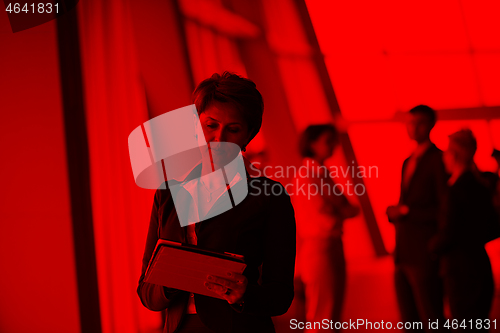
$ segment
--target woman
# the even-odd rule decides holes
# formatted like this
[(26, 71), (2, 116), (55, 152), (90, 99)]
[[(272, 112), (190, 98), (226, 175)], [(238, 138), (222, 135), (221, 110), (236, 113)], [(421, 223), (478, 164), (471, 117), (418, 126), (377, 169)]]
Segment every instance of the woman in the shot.
[(307, 321), (317, 322), (327, 318), (336, 322), (340, 321), (346, 282), (346, 267), (342, 239), (342, 229), (344, 220), (355, 216), (359, 213), (359, 209), (351, 204), (341, 192), (340, 187), (336, 187), (325, 165), (325, 161), (332, 156), (334, 150), (338, 143), (338, 132), (332, 125), (312, 125), (305, 130), (300, 139), (300, 152), (303, 158), (303, 165), (308, 169), (307, 176), (298, 179), (308, 193), (297, 197), (294, 205), (296, 209), (298, 244), (297, 267), (297, 274), (304, 284), (306, 301), (306, 317)]
[[(168, 310), (164, 332), (275, 332), (271, 317), (287, 312), (293, 298), (293, 280), (295, 256), (295, 225), (294, 212), (289, 198), (281, 184), (264, 177), (247, 179), (248, 175), (243, 175), (244, 179), (238, 180), (235, 175), (227, 173), (228, 183), (248, 180), (248, 194), (245, 199), (230, 210), (186, 227), (181, 227), (170, 189), (156, 191), (144, 256), (142, 274), (139, 282), (138, 293), (143, 304), (152, 311)], [(216, 74), (200, 83), (193, 95), (203, 133), (213, 159), (203, 159), (200, 165), (193, 169), (187, 179), (197, 182), (195, 194), (204, 202), (216, 202), (227, 188), (219, 189), (213, 181), (203, 182), (201, 178), (214, 172), (212, 163), (221, 152), (220, 148), (223, 142), (235, 144), (243, 151), (261, 128), (263, 109), (262, 97), (253, 82), (237, 75), (226, 72), (221, 75)], [(228, 271), (226, 276), (208, 276), (204, 286), (224, 297), (219, 299), (172, 289), (144, 282), (144, 273), (158, 238), (195, 244), (202, 248), (214, 251), (236, 253), (244, 256), (247, 267), (242, 275)], [(271, 186), (279, 187), (282, 191), (264, 191)], [(198, 210), (202, 216), (210, 213), (209, 208)]]
[[(489, 191), (482, 183), (481, 177), (474, 165), (473, 159), (477, 146), (475, 138), (470, 130), (462, 130), (449, 136), (449, 145), (442, 157), (447, 170), (451, 175), (449, 182), (449, 190), (439, 232), (430, 243), (431, 251), (440, 256), (441, 272), (446, 293), (448, 297), (452, 318), (458, 322), (458, 330), (471, 331), (484, 331), (491, 306), (494, 290), (492, 271), (489, 258), (484, 246), (487, 241), (492, 237), (491, 227), (497, 222)], [(476, 320), (480, 320), (482, 327), (476, 327)]]

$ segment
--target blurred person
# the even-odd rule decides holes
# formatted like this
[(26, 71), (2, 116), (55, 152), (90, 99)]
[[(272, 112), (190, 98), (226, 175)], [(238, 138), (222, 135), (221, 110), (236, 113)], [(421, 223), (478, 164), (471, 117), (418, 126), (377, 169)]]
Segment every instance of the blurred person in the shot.
[[(168, 310), (163, 333), (256, 332), (275, 332), (271, 316), (283, 315), (291, 304), (294, 294), (293, 288), (296, 241), (294, 212), (290, 199), (282, 185), (265, 177), (253, 178), (238, 173), (230, 177), (228, 172), (227, 181), (232, 184), (231, 189), (248, 184), (248, 194), (239, 204), (221, 214), (181, 228), (178, 212), (172, 198), (173, 194), (169, 188), (156, 190), (143, 259), (142, 271), (137, 291), (143, 305), (153, 311)], [(222, 75), (216, 74), (200, 83), (193, 95), (204, 137), (210, 151), (210, 158), (204, 158), (180, 183), (185, 189), (183, 195), (199, 198), (199, 210), (192, 210), (193, 215), (207, 216), (227, 190), (227, 183), (221, 186), (210, 182), (210, 175), (214, 174), (212, 162), (226, 153), (221, 143), (228, 142), (237, 145), (242, 151), (260, 130), (264, 104), (260, 93), (253, 81), (225, 71)], [(224, 298), (215, 298), (165, 287), (143, 281), (145, 272), (158, 239), (163, 239), (196, 245), (204, 249), (219, 252), (228, 252), (243, 255), (247, 266), (243, 274), (228, 271), (226, 276), (206, 276), (205, 287)], [(270, 187), (274, 188), (271, 194), (265, 189)]]
[(490, 191), (484, 184), (482, 177), (476, 170), (473, 159), (477, 146), (476, 140), (471, 130), (465, 129), (449, 135), (449, 145), (443, 156), (445, 166), (451, 176), (448, 182), (449, 188), (444, 213), (440, 222), (440, 229), (430, 244), (430, 249), (441, 257), (441, 268), (446, 294), (448, 298), (452, 319), (457, 320), (459, 325), (464, 324), (466, 328), (459, 326), (458, 331), (485, 331), (486, 324), (482, 325), (481, 329), (477, 329), (476, 320), (488, 320), (494, 291), (494, 284), (490, 261), (484, 246), (487, 242), (499, 236), (499, 225), (495, 228), (498, 223), (496, 213), (493, 207)]
[(431, 332), (426, 323), (437, 320), (441, 322), (444, 318), (442, 281), (439, 275), (439, 262), (428, 250), (428, 243), (438, 230), (438, 217), (443, 205), (446, 188), (447, 176), (442, 159), (442, 152), (430, 141), (430, 133), (436, 122), (436, 115), (433, 109), (424, 105), (418, 105), (410, 110), (407, 116), (406, 125), (409, 137), (417, 143), (417, 147), (408, 159), (404, 161), (402, 171), (401, 193), (398, 205), (388, 207), (387, 214), (390, 222), (394, 223), (396, 232), (396, 245), (394, 253), (395, 267), (395, 288), (402, 321), (409, 322), (422, 322), (426, 331)]
[(493, 151), (491, 155), (494, 159), (496, 162), (497, 166), (496, 171), (497, 175), (500, 175), (500, 151), (496, 149), (493, 149)]
[(500, 151), (496, 149), (494, 149), (491, 156), (494, 158), (497, 165), (497, 167), (494, 173), (491, 173), (491, 176), (487, 178), (490, 180), (490, 181), (494, 205), (498, 214), (500, 215)]
[(470, 169), (476, 177), (488, 190), (492, 199), (493, 204), (498, 214), (500, 215), (500, 174), (499, 176), (500, 168), (500, 151), (493, 149), (492, 156), (496, 162), (497, 166), (496, 170), (492, 172), (490, 171), (484, 171), (479, 170), (476, 164), (473, 161)]
[[(294, 196), (294, 206), (296, 211), (297, 227), (297, 276), (302, 281), (305, 295), (305, 301), (306, 321), (315, 322), (327, 319), (337, 322), (341, 320), (341, 314), (344, 301), (346, 282), (346, 265), (342, 240), (342, 231), (344, 220), (356, 216), (359, 212), (358, 207), (351, 205), (344, 194), (334, 190), (335, 182), (331, 179), (324, 162), (332, 156), (333, 152), (339, 141), (337, 130), (333, 125), (311, 125), (302, 133), (299, 144), (303, 161), (302, 168), (306, 167), (308, 171), (304, 178), (299, 172), (299, 184), (305, 188), (306, 193)], [(305, 330), (312, 333), (317, 330)]]
[(471, 166), (471, 171), (477, 175), (479, 180), (488, 188), (490, 193), (492, 197), (496, 196), (497, 189), (499, 178), (499, 166), (500, 166), (499, 162), (500, 156), (499, 157), (500, 152), (494, 148), (491, 156), (492, 156), (496, 162), (497, 166), (496, 170), (492, 172), (490, 171), (485, 171), (483, 172), (478, 169), (476, 164), (473, 162)]

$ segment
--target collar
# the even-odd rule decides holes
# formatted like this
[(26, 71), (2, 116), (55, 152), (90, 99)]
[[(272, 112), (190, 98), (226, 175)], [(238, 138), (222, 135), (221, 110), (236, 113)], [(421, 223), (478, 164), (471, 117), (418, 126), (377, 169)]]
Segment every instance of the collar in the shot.
[(457, 181), (467, 173), (472, 173), (472, 171), (470, 167), (466, 167), (456, 172), (452, 173), (449, 179), (448, 180), (448, 184), (450, 187), (454, 185)]
[[(201, 161), (190, 170), (186, 173), (184, 178), (180, 180), (175, 179), (171, 182), (179, 185), (183, 187), (192, 194), (196, 191), (196, 188), (200, 179), (214, 175), (217, 171), (215, 173), (211, 173), (207, 175), (201, 176), (202, 165)], [(229, 187), (233, 187), (237, 183), (243, 179), (242, 175), (237, 171), (229, 183)], [(250, 178), (248, 172), (245, 167), (246, 179)], [(228, 190), (226, 189), (223, 193)]]
[(169, 179), (169, 183), (173, 183), (177, 184), (185, 182), (185, 181), (193, 179), (198, 177), (202, 174), (201, 173), (202, 162), (201, 159), (196, 163), (195, 163), (193, 167), (183, 174), (174, 178), (170, 180)]
[[(221, 174), (221, 171), (217, 172), (217, 171), (203, 176), (187, 180), (179, 184), (179, 186), (184, 188), (191, 195), (193, 207), (189, 212), (189, 221), (198, 221), (206, 219), (207, 216), (209, 216), (212, 209), (223, 195), (225, 195), (229, 188), (231, 188), (243, 179), (239, 172), (237, 172), (230, 182), (228, 187)], [(200, 202), (199, 194), (200, 188), (206, 186), (202, 184), (201, 179), (212, 176), (221, 177), (221, 186), (219, 187), (210, 194), (215, 196), (209, 202)], [(205, 213), (201, 216), (200, 207), (204, 207)]]
[(433, 145), (431, 141), (427, 141), (426, 143), (419, 145), (416, 148), (412, 154), (412, 158), (419, 158), (425, 154), (429, 148)]

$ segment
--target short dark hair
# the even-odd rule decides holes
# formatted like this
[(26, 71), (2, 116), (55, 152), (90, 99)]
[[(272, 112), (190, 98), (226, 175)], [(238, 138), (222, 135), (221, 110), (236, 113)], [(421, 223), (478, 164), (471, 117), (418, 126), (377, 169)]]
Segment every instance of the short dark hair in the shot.
[(493, 151), (491, 155), (493, 158), (500, 158), (500, 151), (496, 149), (493, 149)]
[(418, 113), (423, 114), (428, 117), (429, 120), (431, 121), (432, 125), (435, 125), (437, 118), (435, 110), (430, 107), (426, 105), (417, 105), (409, 111), (411, 114), (415, 114)]
[(455, 144), (454, 149), (456, 159), (467, 164), (472, 163), (475, 154), (477, 149), (477, 142), (475, 137), (473, 133), (470, 129), (466, 128), (449, 135), (450, 144), (453, 143)]
[(209, 78), (202, 81), (195, 90), (193, 94), (193, 98), (198, 114), (202, 113), (215, 102), (228, 103), (232, 104), (236, 109), (240, 111), (247, 124), (249, 130), (251, 134), (250, 142), (261, 129), (264, 105), (262, 95), (257, 89), (255, 83), (249, 79), (240, 76), (236, 74), (225, 71), (222, 75), (215, 73)]
[(306, 129), (301, 135), (299, 142), (299, 150), (302, 157), (314, 157), (314, 153), (310, 145), (317, 140), (321, 135), (325, 133), (329, 133), (332, 135), (332, 139), (337, 143), (339, 139), (338, 136), (338, 132), (336, 128), (331, 124), (321, 124), (317, 125), (309, 125)]

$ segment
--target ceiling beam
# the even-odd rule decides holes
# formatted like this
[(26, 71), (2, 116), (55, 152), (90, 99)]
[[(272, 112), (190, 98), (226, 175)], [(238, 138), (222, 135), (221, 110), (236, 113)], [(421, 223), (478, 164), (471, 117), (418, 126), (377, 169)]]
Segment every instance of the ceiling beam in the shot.
[[(458, 109), (454, 109), (436, 110), (437, 114), (437, 119), (440, 120), (450, 121), (451, 120), (491, 120), (500, 119), (500, 106), (493, 106), (491, 107), (463, 108)], [(349, 124), (379, 123), (392, 122), (404, 122), (407, 112), (397, 111), (392, 118), (382, 119), (377, 119), (355, 120), (348, 121)]]

